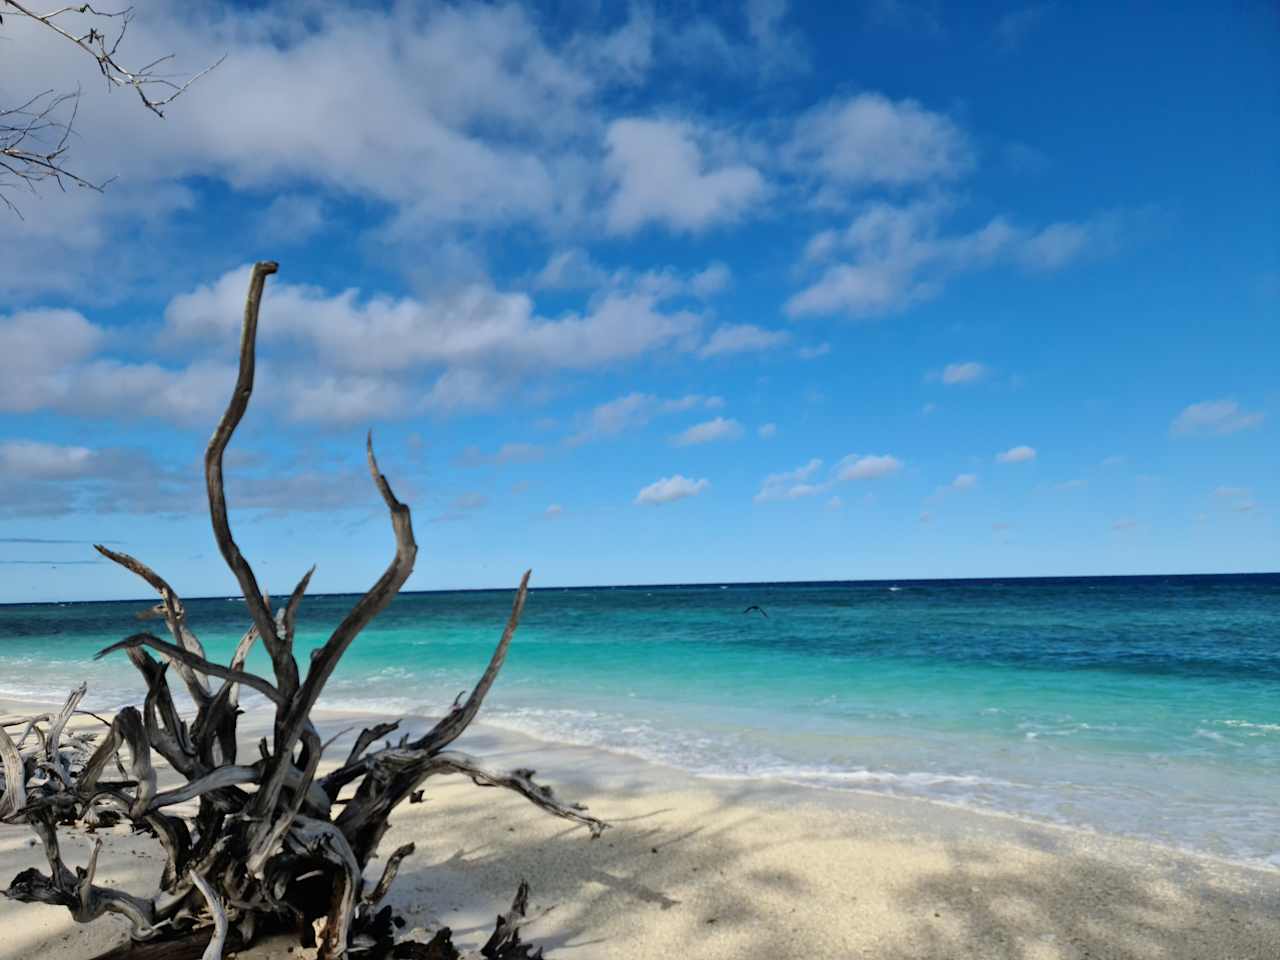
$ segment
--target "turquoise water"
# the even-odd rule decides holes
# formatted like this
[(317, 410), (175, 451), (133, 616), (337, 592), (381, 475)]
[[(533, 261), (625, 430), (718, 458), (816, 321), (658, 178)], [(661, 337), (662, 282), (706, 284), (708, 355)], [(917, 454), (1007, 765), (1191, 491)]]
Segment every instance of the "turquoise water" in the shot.
[[(509, 659), (481, 719), (538, 736), (625, 752), (717, 777), (770, 777), (832, 790), (855, 789), (935, 799), (1139, 837), (1280, 868), (1280, 575), (590, 588), (534, 591)], [(404, 594), (355, 644), (326, 691), (326, 706), (398, 712), (439, 712), (478, 677), (506, 619), (511, 592)], [(122, 654), (94, 663), (95, 650), (138, 629), (135, 602), (0, 606), (0, 698), (54, 698), (87, 677), (91, 703), (108, 707), (140, 699), (140, 685)], [(189, 600), (189, 621), (209, 649), (225, 661), (247, 624), (240, 600)], [(299, 647), (318, 645), (355, 599), (326, 595), (306, 600), (299, 623)], [(270, 671), (260, 650), (251, 665)], [(769, 616), (742, 611), (758, 603)]]

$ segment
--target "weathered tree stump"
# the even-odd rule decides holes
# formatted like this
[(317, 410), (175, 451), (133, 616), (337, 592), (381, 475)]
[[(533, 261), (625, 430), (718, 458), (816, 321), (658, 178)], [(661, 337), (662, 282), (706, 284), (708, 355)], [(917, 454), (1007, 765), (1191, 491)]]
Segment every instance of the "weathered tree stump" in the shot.
[[(150, 615), (163, 617), (170, 639), (138, 632), (100, 651), (98, 657), (122, 650), (141, 673), (148, 689), (142, 707), (123, 708), (98, 736), (66, 729), (86, 689), (79, 686), (58, 713), (0, 724), (0, 822), (28, 824), (41, 839), (50, 874), (31, 868), (14, 878), (5, 894), (11, 899), (64, 906), (79, 923), (113, 912), (129, 919), (132, 939), (100, 960), (213, 960), (266, 934), (287, 929), (315, 942), (321, 960), (355, 957), (459, 958), (447, 928), (427, 943), (395, 943), (392, 911), (379, 908), (412, 844), (396, 849), (373, 886), (363, 878), (396, 806), (419, 793), (422, 782), (434, 775), (461, 774), (481, 786), (513, 789), (545, 811), (587, 827), (593, 839), (607, 826), (579, 805), (562, 802), (527, 769), (499, 772), (450, 747), (474, 720), (506, 657), (526, 601), (529, 571), (521, 580), (506, 627), (476, 688), (424, 735), (373, 747), (398, 729), (399, 721), (363, 730), (342, 764), (324, 776), (316, 775), (323, 747), (310, 715), (328, 679), (359, 632), (389, 604), (413, 570), (417, 550), (408, 507), (397, 499), (377, 464), (370, 435), (366, 453), (373, 481), (389, 511), (397, 548), (385, 572), (338, 625), (301, 673), (293, 652), (295, 619), (312, 572), (305, 574), (282, 608), (274, 610), (232, 537), (223, 487), (223, 454), (249, 403), (253, 387), (258, 314), (266, 279), (278, 266), (264, 261), (253, 268), (244, 315), (237, 383), (205, 455), (205, 475), (214, 539), (243, 592), (252, 622), (227, 666), (211, 662), (188, 622), (182, 601), (162, 577), (133, 557), (97, 545), (98, 552), (144, 579), (162, 598)], [(158, 892), (146, 899), (93, 883), (101, 842), (96, 837), (87, 866), (70, 868), (59, 851), (58, 826), (89, 830), (119, 819), (159, 840), (166, 857)], [(238, 692), (244, 686), (263, 694), (274, 707), (273, 735), (251, 761), (237, 758)], [(528, 886), (522, 880), (514, 901), (478, 954), (486, 960), (528, 960), (542, 955), (519, 938), (528, 907)], [(272, 660), (273, 679), (245, 671), (246, 656), (259, 639)], [(153, 752), (186, 781), (181, 787), (158, 791)], [(167, 682), (172, 671), (196, 705), (194, 717), (182, 717)], [(177, 814), (174, 807), (195, 800), (195, 815)]]

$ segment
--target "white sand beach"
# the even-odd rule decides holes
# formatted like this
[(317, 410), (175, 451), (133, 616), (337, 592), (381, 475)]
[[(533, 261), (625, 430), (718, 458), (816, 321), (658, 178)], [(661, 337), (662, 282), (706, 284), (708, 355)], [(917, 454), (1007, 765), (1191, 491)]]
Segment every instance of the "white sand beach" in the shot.
[[(385, 853), (412, 839), (418, 850), (403, 866), (388, 900), (423, 932), (448, 924), (464, 948), (482, 944), (522, 877), (531, 883), (535, 908), (554, 908), (527, 928), (527, 938), (545, 946), (548, 957), (575, 960), (794, 958), (1081, 960), (1085, 958), (1177, 958), (1203, 960), (1273, 960), (1280, 955), (1280, 871), (1253, 869), (1153, 845), (919, 801), (846, 792), (832, 793), (763, 782), (709, 780), (604, 751), (543, 743), (480, 723), (458, 745), (497, 767), (531, 766), (564, 797), (583, 802), (613, 826), (599, 840), (538, 810), (518, 796), (447, 776), (428, 781), (425, 802), (401, 807), (381, 848)], [(125, 939), (125, 923), (113, 916), (78, 926), (62, 908), (0, 901), (0, 959), (85, 960)], [(163, 860), (154, 840), (106, 830), (97, 881), (146, 893)], [(0, 881), (44, 861), (25, 827), (0, 827)], [(295, 941), (277, 938), (239, 954), (247, 960), (306, 956)], [(378, 718), (332, 712), (319, 717), (325, 737)], [(68, 862), (84, 862), (90, 840), (64, 829)], [(266, 724), (264, 715), (241, 719), (247, 736)], [(343, 753), (355, 730), (330, 749), (330, 758)], [(6, 704), (0, 713), (27, 713), (31, 705)]]

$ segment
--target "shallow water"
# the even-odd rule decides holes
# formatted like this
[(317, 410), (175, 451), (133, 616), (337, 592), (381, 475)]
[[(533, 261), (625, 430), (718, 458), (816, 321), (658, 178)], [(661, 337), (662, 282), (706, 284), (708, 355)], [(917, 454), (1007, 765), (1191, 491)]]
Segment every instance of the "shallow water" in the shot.
[[(828, 789), (856, 789), (937, 799), (1147, 838), (1236, 859), (1280, 865), (1280, 575), (590, 588), (534, 591), (506, 667), (486, 706), (484, 720), (545, 738), (603, 747), (722, 777), (772, 777)], [(397, 712), (439, 712), (479, 675), (508, 615), (510, 591), (404, 594), (355, 644), (326, 691), (324, 706)], [(80, 679), (90, 680), (90, 704), (108, 707), (139, 700), (141, 686), (122, 654), (95, 663), (94, 651), (140, 628), (133, 614), (151, 602), (0, 606), (0, 698), (59, 698)], [(247, 624), (241, 600), (188, 600), (189, 621), (211, 652), (225, 661)], [(355, 598), (327, 595), (306, 600), (299, 623), (299, 648), (317, 646)], [(253, 668), (269, 672), (265, 655), (256, 650)], [(742, 611), (758, 603), (769, 616)]]

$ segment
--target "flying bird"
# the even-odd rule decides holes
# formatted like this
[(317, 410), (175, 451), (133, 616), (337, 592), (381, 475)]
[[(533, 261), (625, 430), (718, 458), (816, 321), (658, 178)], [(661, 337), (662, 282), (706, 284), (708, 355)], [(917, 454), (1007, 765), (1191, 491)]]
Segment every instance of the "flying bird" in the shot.
[(758, 605), (751, 605), (742, 612), (745, 614), (754, 611), (760, 613), (763, 617), (768, 618), (768, 614)]

